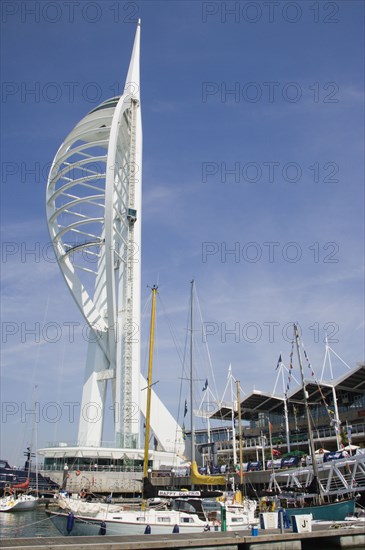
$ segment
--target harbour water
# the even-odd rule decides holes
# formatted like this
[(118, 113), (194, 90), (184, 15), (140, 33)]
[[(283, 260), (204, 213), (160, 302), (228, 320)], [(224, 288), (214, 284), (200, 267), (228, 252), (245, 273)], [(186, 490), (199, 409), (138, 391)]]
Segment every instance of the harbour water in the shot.
[(35, 537), (48, 537), (61, 536), (57, 529), (53, 525), (45, 513), (45, 507), (43, 506), (35, 510), (31, 511), (12, 513), (0, 513), (0, 538), (12, 538)]

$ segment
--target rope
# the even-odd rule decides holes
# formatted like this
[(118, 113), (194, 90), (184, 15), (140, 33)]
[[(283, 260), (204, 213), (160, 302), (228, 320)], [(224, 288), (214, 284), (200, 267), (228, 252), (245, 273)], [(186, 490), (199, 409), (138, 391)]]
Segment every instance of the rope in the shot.
[(324, 394), (315, 374), (314, 370), (309, 360), (306, 350), (304, 348), (304, 344), (302, 340), (303, 353), (307, 363), (308, 368), (310, 369), (312, 378), (317, 386), (318, 390), (327, 413), (331, 424), (335, 429), (337, 435), (340, 431), (338, 422), (335, 418), (335, 412), (330, 409)]
[(197, 292), (197, 288), (195, 284), (195, 292), (196, 296), (199, 315), (202, 326), (203, 327), (202, 334), (204, 337), (205, 342), (206, 346), (206, 349), (208, 360), (210, 371), (211, 378), (212, 378), (216, 397), (218, 394), (217, 388), (216, 381), (213, 368), (210, 352), (204, 328), (202, 313), (200, 305), (200, 303)]
[[(173, 324), (170, 318), (163, 300), (159, 294), (158, 299), (161, 305), (161, 309), (164, 316), (166, 320), (169, 331), (171, 336), (181, 365), (184, 372), (184, 364), (186, 352), (186, 349), (183, 351), (178, 341), (177, 335)], [(177, 422), (175, 431), (174, 446), (174, 450), (175, 460), (177, 453), (177, 449), (178, 435), (179, 429), (178, 424), (180, 416), (181, 405), (182, 389), (182, 379), (181, 381), (179, 390), (178, 409)]]

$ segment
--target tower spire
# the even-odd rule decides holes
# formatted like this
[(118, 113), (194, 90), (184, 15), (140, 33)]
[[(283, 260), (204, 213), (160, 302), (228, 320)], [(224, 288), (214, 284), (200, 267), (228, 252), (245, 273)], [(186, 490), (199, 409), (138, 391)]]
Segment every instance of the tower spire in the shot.
[(127, 75), (124, 88), (124, 94), (131, 94), (133, 98), (139, 101), (140, 99), (140, 35), (141, 21), (142, 20), (138, 19), (133, 48)]

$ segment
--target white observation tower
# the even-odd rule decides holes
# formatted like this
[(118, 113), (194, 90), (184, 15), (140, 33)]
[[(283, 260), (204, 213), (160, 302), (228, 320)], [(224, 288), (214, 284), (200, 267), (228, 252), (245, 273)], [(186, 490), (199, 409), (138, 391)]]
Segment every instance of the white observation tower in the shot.
[[(102, 446), (104, 412), (107, 384), (111, 383), (114, 413), (115, 448), (140, 449), (141, 412), (145, 411), (146, 392), (141, 390), (147, 385), (140, 371), (141, 307), (142, 137), (139, 65), (140, 47), (140, 21), (138, 23), (132, 54), (123, 94), (104, 102), (87, 114), (68, 135), (57, 152), (51, 169), (47, 186), (47, 218), (50, 233), (64, 279), (89, 328), (87, 356), (78, 435), (78, 446)], [(162, 451), (181, 451), (184, 447), (181, 429), (154, 393), (152, 400), (151, 427)], [(157, 421), (164, 417), (163, 426)]]

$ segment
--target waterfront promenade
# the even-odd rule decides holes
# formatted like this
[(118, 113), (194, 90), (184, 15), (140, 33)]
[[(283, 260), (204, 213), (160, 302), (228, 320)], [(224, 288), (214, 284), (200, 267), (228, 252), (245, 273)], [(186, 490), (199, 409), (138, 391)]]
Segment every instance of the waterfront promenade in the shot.
[(275, 530), (260, 531), (259, 536), (251, 536), (251, 531), (243, 531), (220, 533), (203, 533), (192, 536), (191, 534), (126, 536), (74, 537), (21, 538), (15, 539), (2, 539), (1, 544), (2, 550), (48, 550), (52, 549), (85, 550), (159, 550), (167, 549), (186, 550), (191, 548), (203, 550), (311, 550), (315, 548), (327, 549), (344, 548), (365, 549), (365, 531), (364, 526), (358, 527), (315, 530), (309, 533), (297, 533), (287, 532), (282, 534)]

